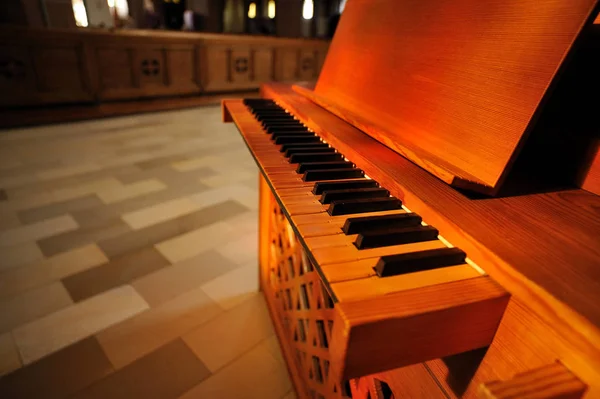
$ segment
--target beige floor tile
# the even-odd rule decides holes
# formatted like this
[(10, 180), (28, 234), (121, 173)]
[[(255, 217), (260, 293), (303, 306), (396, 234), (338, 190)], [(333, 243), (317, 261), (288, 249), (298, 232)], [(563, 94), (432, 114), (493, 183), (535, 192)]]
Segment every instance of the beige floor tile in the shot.
[(143, 147), (151, 145), (161, 144), (165, 144), (173, 141), (172, 137), (165, 135), (158, 136), (145, 136), (138, 138), (134, 138), (126, 141), (123, 146), (126, 147)]
[(190, 199), (199, 203), (205, 206), (228, 199), (233, 199), (251, 209), (256, 206), (254, 204), (250, 208), (247, 203), (248, 203), (252, 200), (258, 201), (257, 192), (243, 185), (233, 184), (215, 188), (190, 196)]
[(201, 399), (205, 398), (218, 399), (254, 399), (258, 398), (265, 399), (280, 399), (291, 389), (291, 384), (286, 367), (273, 358), (264, 344), (259, 344), (239, 358), (207, 379), (179, 398), (182, 399)]
[[(112, 177), (107, 177), (72, 186), (66, 187), (51, 191), (52, 197), (52, 202), (59, 202), (74, 199), (78, 197), (101, 192), (109, 192), (115, 190), (121, 189), (123, 186), (118, 180)], [(27, 207), (31, 209), (31, 206)]]
[(229, 171), (225, 174), (219, 174), (212, 176), (204, 178), (199, 179), (200, 182), (210, 187), (220, 187), (229, 185), (243, 181), (249, 179), (256, 178), (257, 170), (243, 170), (241, 171)]
[(132, 284), (134, 287), (150, 305), (151, 307), (155, 307), (216, 278), (234, 269), (238, 266), (215, 251), (207, 251), (191, 258), (162, 269), (136, 280)]
[(111, 366), (95, 338), (91, 337), (76, 343), (50, 355), (34, 363), (21, 368), (14, 372), (0, 379), (0, 397), (14, 399), (49, 398), (65, 398), (96, 381), (101, 379), (113, 371)]
[(134, 317), (104, 330), (97, 335), (99, 341), (108, 357), (116, 368), (121, 368), (156, 349), (170, 341), (190, 331), (220, 314), (222, 310), (199, 288), (188, 292)]
[[(212, 206), (205, 207), (192, 213), (138, 230), (132, 230), (117, 237), (99, 241), (99, 245), (110, 258), (127, 252), (163, 242), (204, 227), (207, 227), (215, 223), (232, 218), (245, 212), (245, 207), (234, 201), (229, 200)], [(123, 225), (130, 229), (126, 224), (119, 219)], [(196, 253), (204, 252), (201, 248)]]
[(123, 186), (120, 182), (113, 178), (101, 178), (103, 179), (94, 180), (86, 183), (54, 190), (47, 190), (35, 193), (34, 195), (7, 201), (0, 204), (0, 212), (4, 209), (16, 211), (45, 206), (57, 202), (61, 202), (92, 194), (104, 190), (118, 189)]
[(161, 203), (122, 215), (122, 219), (131, 227), (136, 230), (181, 216), (192, 212), (199, 209), (200, 205), (189, 199), (184, 197)]
[(5, 298), (16, 295), (27, 290), (54, 282), (71, 275), (108, 262), (107, 256), (94, 244), (90, 244), (85, 246), (66, 252), (29, 264), (0, 273), (0, 298)]
[(35, 242), (27, 242), (7, 247), (2, 247), (1, 250), (2, 254), (0, 257), (0, 271), (5, 271), (20, 266), (29, 264), (32, 262), (43, 259), (44, 255), (38, 246)]
[(255, 261), (238, 268), (214, 279), (206, 284), (202, 285), (202, 289), (216, 302), (224, 309), (230, 309), (247, 300), (258, 292), (259, 288), (258, 277), (258, 271), (257, 262)]
[(123, 186), (122, 187), (99, 190), (97, 194), (102, 201), (106, 204), (109, 204), (121, 201), (138, 196), (151, 193), (162, 190), (166, 188), (165, 184), (155, 179), (151, 179), (142, 181)]
[(171, 167), (177, 171), (184, 172), (193, 170), (213, 165), (218, 161), (218, 156), (202, 156), (204, 157), (199, 157), (188, 159), (183, 160), (171, 163)]
[(258, 293), (240, 305), (222, 314), (213, 320), (184, 335), (183, 339), (211, 371), (215, 372), (243, 354), (268, 337), (273, 334), (273, 329), (263, 297)]
[(8, 332), (0, 335), (0, 377), (13, 371), (21, 367), (21, 363), (17, 349), (13, 339), (11, 333)]
[(77, 230), (67, 232), (40, 240), (37, 243), (40, 249), (45, 256), (51, 256), (83, 246), (94, 243), (97, 243), (110, 258), (110, 255), (100, 245), (100, 241), (122, 236), (132, 231), (120, 218), (115, 217), (111, 219), (105, 219), (97, 223), (93, 223), (90, 225), (86, 225), (82, 222)]
[(237, 215), (229, 219), (225, 222), (238, 233), (238, 237), (242, 235), (252, 233), (257, 234), (258, 230), (258, 212), (254, 211), (249, 211), (242, 214)]
[(65, 177), (87, 173), (99, 170), (101, 167), (95, 164), (78, 164), (80, 165), (69, 166), (65, 166), (51, 169), (40, 172), (37, 173), (37, 177), (41, 180), (48, 180)]
[(169, 266), (168, 262), (154, 247), (148, 247), (121, 255), (112, 259), (108, 263), (76, 273), (62, 279), (62, 282), (73, 300), (77, 302), (84, 300), (116, 287), (127, 284), (136, 279), (151, 273), (162, 268)]
[(29, 225), (25, 225), (14, 229), (6, 230), (0, 233), (0, 246), (9, 246), (29, 242), (56, 235), (65, 232), (77, 229), (79, 224), (69, 215), (64, 215), (49, 219)]
[(50, 314), (67, 307), (73, 303), (71, 298), (68, 293), (60, 282), (56, 282), (45, 286), (36, 288), (16, 296), (4, 299), (0, 303), (0, 333), (9, 331), (32, 321)]
[(171, 263), (176, 263), (190, 258), (200, 253), (213, 248), (221, 244), (230, 238), (234, 230), (230, 224), (223, 222), (219, 222), (192, 231), (154, 245)]
[(208, 377), (210, 373), (202, 363), (179, 338), (163, 346), (155, 351), (74, 395), (73, 398), (92, 399), (120, 398), (127, 399), (133, 398), (156, 399), (175, 398)]
[(12, 332), (24, 364), (28, 364), (47, 355), (63, 348), (73, 343), (96, 333), (110, 326), (133, 316), (147, 309), (148, 305), (131, 286), (122, 286), (81, 302), (20, 327)]
[(266, 346), (270, 353), (281, 365), (285, 366), (285, 362), (279, 342), (276, 334), (271, 335), (263, 344)]
[[(109, 184), (116, 185), (116, 181), (111, 178), (119, 173), (131, 173), (140, 169), (132, 165), (129, 165), (112, 168), (105, 168), (92, 172), (80, 175), (69, 176), (61, 178), (37, 182), (32, 184), (16, 187), (8, 190), (9, 197), (14, 200), (19, 199), (36, 197), (39, 193), (64, 193), (78, 196), (77, 190), (89, 191), (86, 195), (94, 194), (94, 190), (89, 188), (90, 184), (101, 182), (103, 178), (107, 180), (103, 184)], [(71, 198), (65, 201), (77, 199)]]
[(0, 214), (0, 231), (4, 230), (11, 229), (21, 226), (21, 222), (18, 217), (16, 213), (12, 211), (5, 211)]
[(86, 196), (61, 202), (58, 202), (37, 208), (28, 209), (19, 212), (18, 216), (21, 222), (27, 224), (38, 222), (47, 219), (65, 214), (69, 214), (73, 215), (74, 212), (80, 211), (92, 208), (96, 208), (104, 205), (96, 195), (88, 195)]
[(38, 177), (34, 174), (28, 173), (21, 174), (17, 173), (15, 175), (7, 176), (0, 179), (0, 186), (7, 188), (17, 187), (22, 185), (31, 184), (39, 181)]
[(227, 242), (217, 247), (216, 251), (239, 266), (253, 261), (257, 262), (258, 258), (258, 233), (248, 233), (250, 234), (245, 234), (238, 238)]

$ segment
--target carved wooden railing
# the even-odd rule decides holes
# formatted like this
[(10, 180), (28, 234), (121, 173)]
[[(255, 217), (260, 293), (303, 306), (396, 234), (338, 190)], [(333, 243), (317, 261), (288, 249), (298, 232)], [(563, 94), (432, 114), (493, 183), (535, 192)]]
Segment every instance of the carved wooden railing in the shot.
[(268, 81), (316, 81), (330, 43), (321, 40), (289, 39), (266, 37), (154, 31), (126, 31), (29, 29), (3, 26), (0, 30), (0, 106), (11, 106), (93, 102), (150, 97), (173, 96), (258, 89), (261, 82)]

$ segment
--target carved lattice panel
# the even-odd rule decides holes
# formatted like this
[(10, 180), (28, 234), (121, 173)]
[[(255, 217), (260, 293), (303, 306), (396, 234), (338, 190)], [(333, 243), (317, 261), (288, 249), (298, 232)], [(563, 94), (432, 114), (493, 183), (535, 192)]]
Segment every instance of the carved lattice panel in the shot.
[(334, 319), (335, 305), (321, 279), (296, 236), (292, 227), (273, 196), (268, 185), (261, 176), (260, 181), (260, 271), (261, 287), (266, 297), (289, 370), (298, 392), (298, 398), (323, 399), (394, 399), (393, 389), (398, 392), (399, 387), (391, 388), (386, 382), (388, 372), (357, 379), (341, 384), (329, 375), (330, 359), (329, 349)]
[(333, 324), (334, 304), (321, 280), (297, 239), (291, 226), (275, 200), (269, 192), (267, 197), (262, 189), (261, 201), (268, 202), (261, 205), (261, 222), (267, 225), (261, 227), (261, 232), (262, 250), (268, 253), (261, 256), (261, 285), (269, 304), (292, 376), (296, 383), (299, 397), (319, 399), (328, 398), (351, 398), (349, 383), (342, 387), (329, 376), (330, 361), (329, 346)]

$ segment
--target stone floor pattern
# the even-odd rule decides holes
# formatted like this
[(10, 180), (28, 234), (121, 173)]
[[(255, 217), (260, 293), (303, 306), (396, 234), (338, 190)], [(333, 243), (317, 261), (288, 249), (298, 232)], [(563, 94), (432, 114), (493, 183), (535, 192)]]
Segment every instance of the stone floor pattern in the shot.
[(286, 399), (295, 397), (257, 281), (257, 169), (234, 126), (221, 124), (219, 107), (200, 108), (68, 124), (0, 131), (0, 376), (0, 398), (127, 398)]

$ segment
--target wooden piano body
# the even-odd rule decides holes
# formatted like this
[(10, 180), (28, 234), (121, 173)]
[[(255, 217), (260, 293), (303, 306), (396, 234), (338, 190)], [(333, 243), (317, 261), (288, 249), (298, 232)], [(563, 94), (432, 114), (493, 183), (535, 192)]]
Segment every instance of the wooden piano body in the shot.
[(270, 83), (261, 87), (262, 100), (224, 100), (223, 121), (235, 122), (260, 169), (260, 218), (259, 263), (260, 280), (298, 398), (600, 398), (600, 134), (595, 126), (594, 96), (600, 85), (600, 35), (593, 21), (599, 10), (597, 0), (505, 0), (436, 2), (432, 0), (349, 0), (316, 87)]

